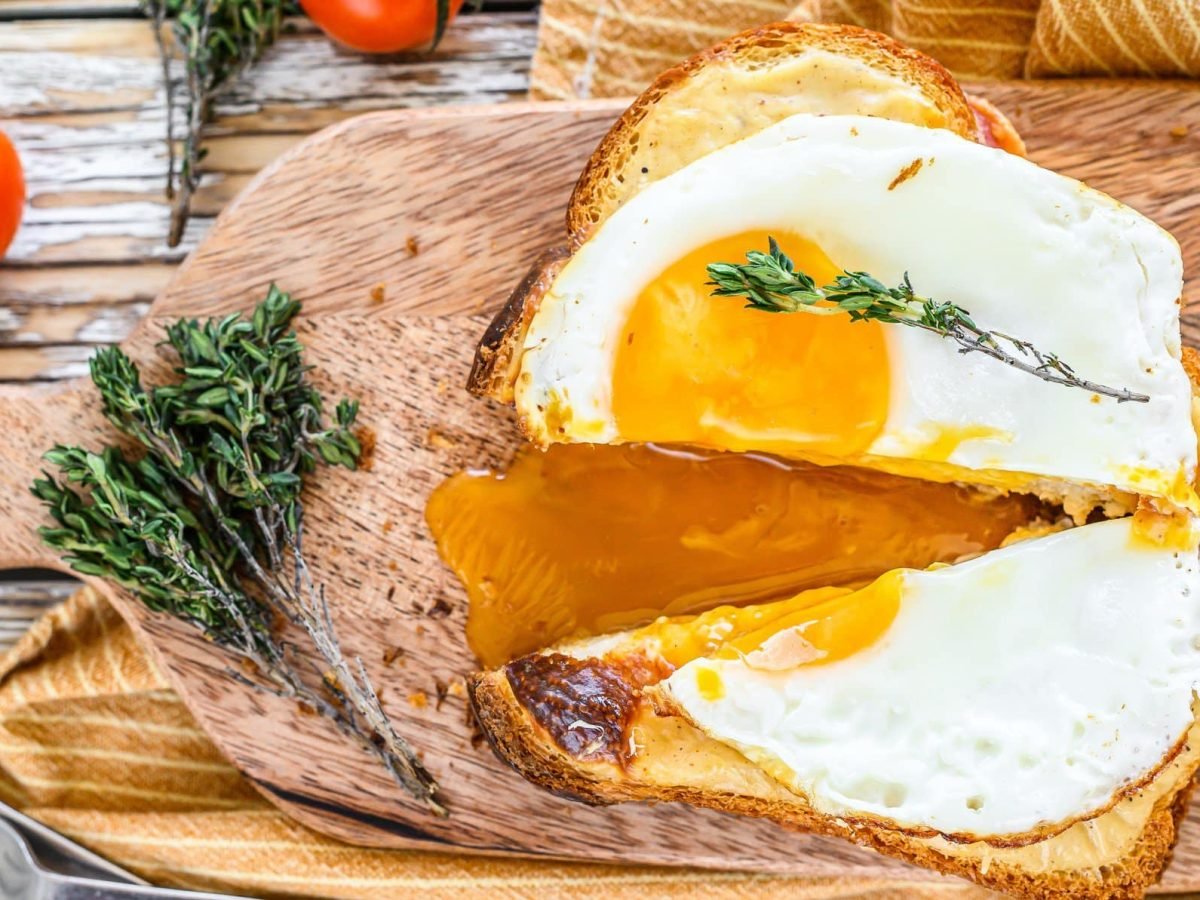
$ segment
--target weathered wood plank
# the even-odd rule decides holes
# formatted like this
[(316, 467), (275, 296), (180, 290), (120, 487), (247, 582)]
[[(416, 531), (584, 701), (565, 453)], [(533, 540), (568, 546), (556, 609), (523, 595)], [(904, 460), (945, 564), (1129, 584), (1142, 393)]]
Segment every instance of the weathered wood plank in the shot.
[[(163, 195), (165, 104), (152, 32), (144, 21), (17, 21), (0, 24), (0, 119), (22, 154), (29, 190), (27, 217), (0, 271), (0, 345), (25, 345), (21, 352), (0, 357), (0, 378), (44, 377), (76, 371), (79, 357), (55, 345), (33, 352), (31, 344), (120, 338), (115, 323), (130, 321), (113, 306), (146, 302), (146, 278), (132, 276), (127, 293), (118, 296), (113, 282), (60, 275), (45, 280), (28, 272), (121, 263), (125, 275), (138, 263), (149, 263), (156, 286), (161, 286), (168, 266), (181, 260), (206, 231), (212, 219), (257, 170), (311, 131), (370, 109), (504, 101), (525, 94), (529, 58), (534, 44), (535, 16), (529, 12), (470, 14), (459, 19), (435, 54), (366, 57), (335, 48), (308, 23), (301, 20), (260, 65), (254, 78), (235, 88), (219, 106), (209, 143), (204, 182), (195, 199), (193, 219), (179, 249), (164, 246), (169, 209)], [(91, 303), (96, 323), (75, 321), (51, 328), (32, 308), (44, 302), (55, 303), (54, 280), (71, 284), (72, 303)]]
[(89, 303), (58, 306), (48, 305), (16, 304), (0, 308), (0, 340), (9, 345), (38, 345), (72, 343), (114, 343), (129, 334), (148, 308), (149, 302), (119, 304)]
[(87, 373), (87, 360), (94, 349), (93, 345), (72, 343), (34, 347), (6, 346), (0, 348), (0, 383), (13, 382), (54, 381), (79, 377)]
[(66, 267), (16, 268), (5, 270), (0, 278), (5, 298), (0, 308), (35, 306), (59, 307), (79, 304), (114, 305), (125, 303), (146, 303), (153, 299), (163, 287), (174, 268), (171, 264), (146, 264), (128, 266), (112, 265), (77, 265)]
[(98, 17), (117, 18), (138, 15), (138, 6), (136, 0), (0, 0), (0, 21), (20, 19)]
[[(358, 110), (398, 105), (423, 98), (427, 102), (488, 102), (526, 91), (528, 62), (533, 50), (535, 14), (528, 12), (478, 14), (458, 20), (435, 52), (367, 56), (343, 50), (330, 42), (306, 20), (293, 20), (280, 43), (267, 52), (252, 76), (233, 88), (217, 107), (218, 115), (244, 113), (263, 104), (344, 105)], [(153, 33), (146, 21), (134, 19), (91, 22), (76, 20), (15, 21), (0, 28), (0, 118), (106, 110), (162, 109), (163, 88)], [(177, 84), (183, 76), (179, 62), (171, 68)]]

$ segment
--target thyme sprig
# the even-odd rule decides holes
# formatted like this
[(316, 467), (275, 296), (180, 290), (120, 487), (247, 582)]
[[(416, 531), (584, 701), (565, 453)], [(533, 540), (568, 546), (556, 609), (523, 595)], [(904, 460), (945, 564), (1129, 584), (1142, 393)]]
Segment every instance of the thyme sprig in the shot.
[[(189, 217), (191, 201), (200, 181), (200, 165), (207, 153), (203, 145), (203, 131), (213, 118), (215, 100), (252, 68), (277, 39), (287, 17), (302, 15), (297, 0), (139, 0), (139, 7), (152, 24), (160, 60), (166, 99), (167, 197), (173, 201), (166, 244), (173, 248), (180, 243)], [(177, 151), (174, 119), (176, 103), (170, 71), (171, 61), (176, 53), (183, 56), (185, 74), (184, 126), (181, 146)], [(435, 3), (435, 31), (429, 51), (439, 46), (451, 18), (451, 0), (421, 0)], [(166, 27), (169, 23), (171, 40), (167, 40)]]
[[(214, 101), (221, 92), (238, 80), (277, 39), (286, 16), (299, 14), (295, 0), (140, 0), (140, 7), (153, 24), (161, 62), (166, 97), (167, 197), (173, 201), (167, 242), (172, 248), (180, 243), (189, 214), (191, 199), (200, 182), (200, 164), (206, 152), (202, 144), (203, 129), (212, 119)], [(177, 156), (174, 122), (175, 100), (169, 71), (173, 50), (163, 31), (169, 21), (175, 46), (184, 58), (186, 99), (183, 140)]]
[(713, 297), (739, 296), (748, 298), (747, 308), (777, 313), (801, 312), (819, 315), (848, 314), (852, 321), (874, 321), (899, 324), (932, 332), (957, 343), (960, 353), (979, 352), (1042, 380), (1115, 398), (1120, 402), (1149, 402), (1147, 395), (1099, 384), (1079, 377), (1072, 368), (1055, 354), (1040, 350), (1031, 343), (1003, 332), (979, 328), (965, 309), (947, 301), (938, 301), (916, 294), (906, 272), (899, 287), (888, 287), (865, 272), (843, 272), (832, 283), (819, 288), (809, 275), (795, 270), (794, 264), (771, 236), (768, 252), (750, 250), (745, 263), (714, 263), (706, 266)]
[[(343, 399), (326, 422), (320, 394), (309, 382), (300, 342), (291, 327), (300, 305), (274, 286), (248, 319), (236, 314), (204, 323), (185, 319), (168, 327), (165, 341), (179, 357), (178, 382), (146, 388), (136, 364), (117, 347), (102, 349), (91, 360), (90, 371), (108, 421), (137, 445), (136, 455), (111, 446), (98, 452), (71, 446), (55, 446), (44, 458), (60, 472), (34, 481), (32, 492), (46, 504), (56, 524), (39, 529), (44, 542), (57, 549), (77, 572), (117, 582), (151, 608), (184, 619), (242, 658), (243, 666), (229, 675), (258, 689), (295, 700), (325, 716), (381, 761), (398, 783), (435, 813), (444, 814), (435, 780), (385, 714), (361, 659), (347, 660), (340, 648), (323, 585), (316, 584), (303, 552), (304, 512), (301, 495), (305, 479), (320, 463), (356, 468), (362, 448), (353, 431), (359, 405)], [(320, 663), (277, 632), (284, 619), (301, 629)]]

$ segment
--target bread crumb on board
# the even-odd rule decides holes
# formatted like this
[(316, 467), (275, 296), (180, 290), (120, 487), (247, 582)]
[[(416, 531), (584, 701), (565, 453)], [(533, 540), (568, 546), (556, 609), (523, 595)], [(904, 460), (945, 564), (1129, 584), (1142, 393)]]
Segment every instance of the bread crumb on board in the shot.
[(364, 426), (355, 431), (355, 436), (361, 445), (361, 452), (358, 462), (359, 469), (363, 471), (372, 471), (377, 440), (377, 436), (373, 429)]
[(427, 434), (426, 443), (430, 448), (440, 450), (448, 450), (453, 448), (457, 445), (456, 441), (439, 430), (435, 428), (430, 428)]

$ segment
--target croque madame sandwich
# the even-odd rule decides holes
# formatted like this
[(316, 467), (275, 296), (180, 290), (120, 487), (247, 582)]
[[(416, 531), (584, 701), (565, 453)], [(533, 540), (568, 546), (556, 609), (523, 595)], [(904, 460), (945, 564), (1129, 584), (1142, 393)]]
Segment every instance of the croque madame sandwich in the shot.
[(470, 388), (510, 404), (533, 443), (670, 444), (868, 469), (995, 494), (1033, 494), (1039, 511), (996, 549), (924, 569), (902, 568), (768, 602), (659, 619), (636, 629), (566, 641), (477, 675), (470, 685), (475, 712), (496, 752), (530, 781), (590, 803), (670, 799), (778, 821), (1026, 896), (1139, 897), (1165, 866), (1200, 758), (1194, 691), (1200, 671), (1200, 567), (1192, 356), (1180, 346), (1181, 251), (1168, 233), (1114, 199), (1028, 161), (1012, 125), (989, 104), (968, 98), (939, 64), (884, 37), (857, 29), (780, 24), (740, 35), (666, 72), (631, 106), (594, 153), (569, 203), (567, 249), (546, 254), (496, 319), (480, 346)]

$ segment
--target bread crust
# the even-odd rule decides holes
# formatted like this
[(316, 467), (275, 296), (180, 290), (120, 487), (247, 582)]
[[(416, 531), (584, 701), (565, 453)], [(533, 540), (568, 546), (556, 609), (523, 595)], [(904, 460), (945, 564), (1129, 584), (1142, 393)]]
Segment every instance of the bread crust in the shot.
[(977, 140), (978, 127), (974, 112), (954, 77), (939, 62), (883, 34), (851, 25), (819, 24), (784, 21), (744, 31), (696, 54), (662, 73), (628, 108), (602, 140), (584, 168), (568, 204), (567, 226), (571, 247), (578, 247), (594, 229), (640, 188), (638, 173), (630, 171), (631, 159), (625, 148), (637, 143), (637, 136), (661, 102), (709, 66), (749, 67), (760, 63), (762, 57), (787, 59), (804, 50), (817, 49), (860, 60), (876, 70), (890, 74), (921, 90), (944, 114), (951, 130), (968, 139)]
[(869, 821), (854, 822), (820, 813), (780, 785), (769, 796), (748, 796), (732, 792), (632, 781), (613, 763), (581, 762), (560, 751), (517, 700), (502, 669), (474, 675), (468, 682), (469, 703), (495, 754), (527, 780), (563, 797), (596, 806), (631, 801), (673, 801), (735, 814), (764, 818), (793, 830), (845, 839), (883, 854), (942, 873), (964, 877), (986, 887), (1030, 898), (1139, 898), (1159, 878), (1168, 861), (1186, 811), (1200, 757), (1193, 757), (1175, 785), (1157, 800), (1131, 850), (1121, 858), (1095, 868), (1033, 872), (1003, 860), (1003, 848), (985, 861), (973, 856), (956, 856), (940, 851), (932, 840)]
[(477, 348), (466, 386), (469, 393), (481, 397), (489, 397), (505, 404), (511, 404), (525, 336), (542, 298), (571, 255), (564, 246), (547, 250), (540, 254), (488, 326)]

